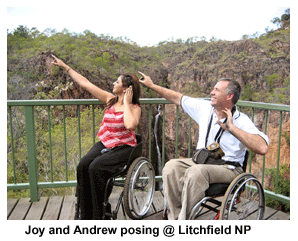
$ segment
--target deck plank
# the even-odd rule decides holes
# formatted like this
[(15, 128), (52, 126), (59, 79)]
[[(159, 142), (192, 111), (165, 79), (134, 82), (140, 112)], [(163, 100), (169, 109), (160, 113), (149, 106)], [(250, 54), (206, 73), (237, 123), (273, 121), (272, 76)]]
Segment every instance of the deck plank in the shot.
[(290, 220), (290, 215), (286, 213), (279, 211), (272, 217), (272, 221), (273, 219), (276, 220)]
[(58, 220), (62, 203), (63, 199), (63, 197), (61, 196), (51, 196), (49, 199), (48, 204), (47, 206), (43, 217), (42, 220)]
[[(47, 220), (70, 220), (74, 219), (76, 197), (73, 195), (62, 197), (63, 196), (42, 197), (39, 202), (30, 203), (30, 198), (23, 198), (19, 200), (15, 199), (7, 199), (7, 215), (9, 220), (40, 220), (38, 219)], [(163, 196), (162, 192), (156, 190), (153, 203), (155, 207), (151, 207), (150, 211), (144, 219), (147, 220), (162, 220), (163, 206), (164, 205)], [(291, 215), (267, 207), (265, 208), (264, 219), (267, 220), (289, 220)], [(119, 198), (120, 192), (123, 190), (120, 188), (115, 188), (112, 193), (109, 200), (112, 206), (112, 210), (114, 210), (117, 204)], [(198, 218), (200, 220), (211, 220), (215, 217), (215, 213), (211, 211), (203, 215)], [(117, 218), (117, 220), (121, 220), (130, 219), (127, 217), (125, 217), (124, 210), (120, 207)]]
[(144, 220), (163, 220), (163, 212), (158, 212), (154, 214), (146, 217), (145, 216)]
[(8, 219), (14, 209), (18, 202), (18, 199), (8, 199), (7, 202), (7, 217)]
[(265, 207), (265, 210), (263, 219), (266, 220), (271, 220), (273, 215), (278, 211), (269, 207)]
[(290, 220), (290, 214), (279, 211), (269, 207), (265, 207), (264, 220)]
[(73, 195), (69, 196), (65, 196), (63, 202), (60, 215), (59, 218), (59, 220), (73, 220), (74, 218), (75, 213), (76, 197)]
[(16, 206), (13, 210), (11, 214), (8, 219), (9, 220), (23, 220), (25, 218), (28, 211), (31, 205), (30, 200), (30, 198), (23, 198), (21, 199), (20, 199)]
[(41, 220), (45, 210), (46, 206), (48, 202), (48, 197), (41, 197), (39, 202), (33, 202), (30, 209), (29, 208), (28, 214), (27, 214), (25, 219), (28, 220)]
[(156, 212), (162, 211), (164, 208), (164, 199), (163, 195), (161, 191), (156, 191), (154, 195), (154, 197), (153, 204)]

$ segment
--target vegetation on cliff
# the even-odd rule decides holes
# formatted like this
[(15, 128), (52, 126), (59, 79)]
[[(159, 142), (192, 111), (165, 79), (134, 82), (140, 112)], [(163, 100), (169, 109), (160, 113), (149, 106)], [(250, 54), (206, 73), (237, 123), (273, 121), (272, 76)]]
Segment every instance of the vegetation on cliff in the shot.
[[(12, 32), (7, 34), (7, 73), (8, 99), (74, 98), (92, 98), (89, 94), (78, 88), (64, 72), (56, 67), (52, 68), (50, 53), (57, 55), (73, 68), (101, 87), (111, 89), (112, 83), (120, 73), (125, 72), (135, 73), (139, 70), (151, 76), (154, 81), (162, 85), (181, 90), (188, 94), (209, 96), (210, 91), (216, 81), (222, 77), (234, 78), (240, 82), (244, 90), (242, 99), (266, 102), (289, 104), (290, 68), (290, 31), (289, 18), (283, 16), (289, 16), (289, 12), (273, 21), (277, 24), (284, 24), (276, 31), (266, 29), (265, 34), (244, 35), (240, 41), (226, 41), (213, 38), (209, 41), (204, 38), (193, 37), (186, 40), (164, 41), (153, 47), (141, 47), (127, 38), (114, 38), (110, 36), (98, 35), (86, 30), (82, 33), (71, 33), (65, 28), (61, 33), (53, 29), (47, 29), (41, 33), (35, 28), (29, 29), (25, 26), (20, 26)], [(144, 88), (143, 97), (150, 97), (155, 94)], [(75, 91), (67, 91), (72, 88)]]

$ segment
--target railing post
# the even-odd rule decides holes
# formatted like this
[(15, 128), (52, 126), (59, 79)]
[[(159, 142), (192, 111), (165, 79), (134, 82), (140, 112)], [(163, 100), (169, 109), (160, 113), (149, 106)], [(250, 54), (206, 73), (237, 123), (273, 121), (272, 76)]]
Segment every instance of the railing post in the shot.
[(35, 139), (34, 116), (34, 107), (32, 106), (25, 106), (26, 129), (27, 146), (28, 156), (29, 181), (30, 191), (31, 202), (34, 202), (39, 201), (38, 192), (37, 179), (38, 181), (37, 174), (37, 169)]

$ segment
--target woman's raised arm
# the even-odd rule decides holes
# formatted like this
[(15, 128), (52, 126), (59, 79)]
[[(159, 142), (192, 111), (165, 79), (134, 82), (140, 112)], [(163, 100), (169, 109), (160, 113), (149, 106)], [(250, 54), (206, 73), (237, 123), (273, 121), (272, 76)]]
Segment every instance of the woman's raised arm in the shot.
[(54, 58), (53, 65), (58, 66), (65, 69), (67, 72), (79, 85), (85, 89), (95, 97), (101, 101), (101, 102), (108, 103), (109, 100), (115, 97), (112, 93), (105, 91), (93, 84), (83, 76), (75, 71), (70, 67), (64, 63), (64, 62), (53, 55), (51, 56)]

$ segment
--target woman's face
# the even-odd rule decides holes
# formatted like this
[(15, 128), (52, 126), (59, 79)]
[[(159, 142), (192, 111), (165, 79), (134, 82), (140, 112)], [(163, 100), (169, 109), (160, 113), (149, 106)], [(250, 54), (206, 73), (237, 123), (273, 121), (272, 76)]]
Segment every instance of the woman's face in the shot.
[(122, 80), (122, 76), (117, 77), (119, 78), (113, 83), (114, 88), (113, 86), (113, 91), (111, 91), (115, 94), (122, 94), (124, 91), (125, 89), (126, 91), (127, 87), (123, 87)]

